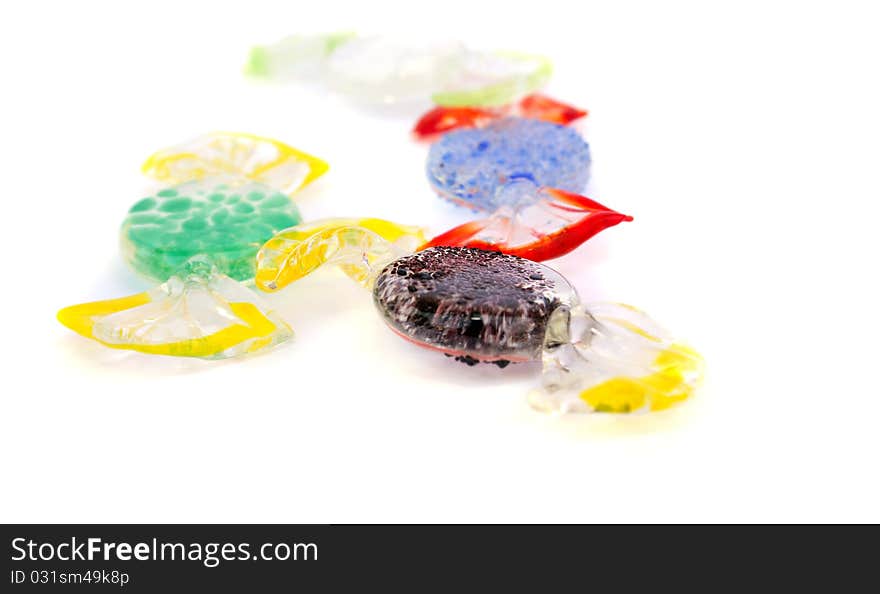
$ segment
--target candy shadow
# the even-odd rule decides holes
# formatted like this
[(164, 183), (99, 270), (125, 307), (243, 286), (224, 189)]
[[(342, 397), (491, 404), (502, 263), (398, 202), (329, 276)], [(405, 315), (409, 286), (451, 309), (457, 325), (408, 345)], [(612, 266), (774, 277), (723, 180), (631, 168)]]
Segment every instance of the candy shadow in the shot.
[(677, 407), (664, 411), (638, 414), (620, 415), (599, 413), (585, 414), (549, 414), (536, 411), (526, 405), (519, 421), (532, 425), (536, 425), (543, 431), (577, 441), (616, 439), (635, 437), (679, 431), (693, 424), (699, 409), (698, 403), (688, 402)]
[(313, 332), (321, 332), (325, 322), (335, 316), (359, 307), (371, 307), (371, 295), (334, 267), (325, 267), (303, 278), (274, 293), (266, 293), (254, 289), (257, 294), (301, 335), (307, 335)]

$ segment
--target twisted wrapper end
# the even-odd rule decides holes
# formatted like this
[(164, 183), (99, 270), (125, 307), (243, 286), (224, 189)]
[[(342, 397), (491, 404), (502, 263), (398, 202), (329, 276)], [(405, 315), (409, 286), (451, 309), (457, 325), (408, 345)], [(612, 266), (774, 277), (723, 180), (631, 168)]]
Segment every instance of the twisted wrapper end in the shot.
[(262, 246), (257, 255), (257, 268), (255, 281), (258, 288), (267, 292), (276, 291), (328, 264), (337, 265), (351, 278), (369, 290), (383, 267), (401, 256), (412, 252), (426, 240), (423, 231), (417, 227), (401, 225), (380, 219), (353, 219), (327, 219), (296, 226), (282, 231)]
[(468, 222), (453, 228), (431, 239), (423, 248), (442, 246), (472, 247), (491, 251), (495, 250), (539, 262), (559, 257), (575, 249), (600, 232), (623, 222), (631, 222), (633, 217), (615, 211), (587, 197), (553, 188), (540, 188), (529, 179), (515, 179), (500, 187), (496, 199), (498, 208), (487, 218)]
[(149, 157), (142, 166), (142, 172), (149, 177), (171, 185), (209, 177), (224, 176), (262, 183), (277, 189), (289, 196), (323, 175), (329, 168), (328, 164), (320, 159), (274, 139), (243, 133), (216, 132), (203, 135), (181, 144), (158, 151)]
[(542, 355), (543, 367), (541, 387), (529, 393), (529, 402), (535, 408), (543, 412), (566, 413), (574, 412), (641, 413), (667, 409), (691, 397), (702, 379), (704, 367), (703, 359), (696, 351), (674, 339), (643, 312), (630, 306), (616, 303), (597, 303), (588, 308), (562, 306), (553, 313), (547, 327)]
[(243, 356), (269, 349), (293, 338), (292, 329), (250, 289), (220, 272), (206, 256), (197, 256), (186, 262), (175, 275), (150, 291), (120, 298), (71, 306), (58, 311), (58, 320), (73, 331), (111, 348), (131, 350), (147, 354), (217, 359)]

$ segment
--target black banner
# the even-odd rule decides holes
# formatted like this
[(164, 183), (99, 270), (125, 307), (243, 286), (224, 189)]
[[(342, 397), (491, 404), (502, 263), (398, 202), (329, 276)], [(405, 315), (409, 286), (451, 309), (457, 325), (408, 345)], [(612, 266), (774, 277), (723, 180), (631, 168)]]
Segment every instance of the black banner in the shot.
[[(314, 525), (7, 525), (0, 528), (4, 545), (0, 592), (48, 591), (199, 592), (212, 590), (248, 592), (301, 591), (357, 591), (364, 588), (391, 587), (415, 593), (443, 583), (447, 589), (468, 591), (478, 583), (494, 591), (502, 584), (520, 585), (528, 578), (545, 590), (552, 587), (597, 585), (603, 583), (632, 586), (641, 581), (648, 587), (681, 586), (715, 566), (722, 569), (713, 575), (728, 584), (755, 570), (785, 571), (781, 583), (788, 587), (808, 570), (812, 577), (820, 566), (808, 563), (810, 558), (820, 556), (824, 568), (831, 558), (801, 528), (790, 531), (787, 539), (756, 537), (750, 528), (600, 526), (368, 526)], [(868, 567), (871, 557), (866, 549), (847, 559), (858, 568), (860, 555)], [(760, 585), (771, 585), (772, 575), (765, 573)], [(785, 559), (795, 562), (786, 570)]]

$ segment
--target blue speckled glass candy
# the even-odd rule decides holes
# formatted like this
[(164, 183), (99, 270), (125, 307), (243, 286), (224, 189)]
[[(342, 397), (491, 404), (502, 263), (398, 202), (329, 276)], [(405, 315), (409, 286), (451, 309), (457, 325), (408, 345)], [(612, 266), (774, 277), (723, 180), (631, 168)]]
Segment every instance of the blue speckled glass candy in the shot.
[(127, 262), (141, 274), (156, 280), (165, 280), (174, 274), (180, 266), (196, 255), (207, 255), (220, 272), (240, 281), (252, 279), (255, 272), (255, 256), (260, 246), (282, 230), (299, 223), (301, 219), (298, 209), (290, 198), (269, 186), (255, 182), (231, 182), (222, 178), (210, 178), (172, 186), (139, 201), (130, 210), (121, 228), (122, 252)]
[(588, 145), (573, 128), (538, 120), (512, 117), (496, 121), (483, 128), (456, 130), (445, 135), (430, 148), (427, 165), (428, 178), (440, 196), (476, 209), (495, 210), (507, 197), (499, 190), (511, 182), (526, 180), (537, 186), (555, 188), (575, 193), (583, 193), (589, 179), (590, 154)]

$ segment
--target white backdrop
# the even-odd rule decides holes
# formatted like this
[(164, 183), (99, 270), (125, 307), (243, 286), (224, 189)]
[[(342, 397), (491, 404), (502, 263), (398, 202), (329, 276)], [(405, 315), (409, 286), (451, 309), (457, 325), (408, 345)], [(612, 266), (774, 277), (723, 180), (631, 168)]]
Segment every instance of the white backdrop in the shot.
[[(5, 3), (0, 10), (2, 70), (0, 164), (3, 174), (3, 382), (0, 418), (0, 521), (86, 522), (663, 521), (880, 521), (877, 463), (880, 392), (877, 381), (878, 115), (876, 8), (867, 3), (716, 3), (456, 2), (154, 2)], [(543, 416), (524, 401), (540, 370), (531, 365), (469, 368), (398, 340), (382, 325), (365, 291), (331, 272), (314, 276), (272, 298), (297, 332), (295, 343), (264, 356), (215, 364), (112, 352), (73, 334), (54, 320), (64, 305), (134, 293), (148, 286), (125, 267), (117, 251), (118, 223), (147, 187), (138, 167), (151, 151), (211, 130), (246, 131), (278, 138), (327, 159), (332, 171), (297, 198), (304, 216), (369, 215), (428, 225), (436, 232), (468, 216), (433, 197), (423, 173), (426, 148), (407, 137), (415, 115), (370, 111), (299, 88), (251, 84), (239, 74), (248, 46), (292, 33), (343, 29), (370, 32), (415, 31), (461, 39), (477, 46), (546, 53), (557, 66), (548, 94), (592, 111), (583, 128), (594, 152), (594, 198), (635, 217), (551, 265), (573, 281), (586, 299), (607, 298), (637, 304), (697, 347), (709, 362), (706, 386), (695, 401), (668, 414), (631, 418)]]

